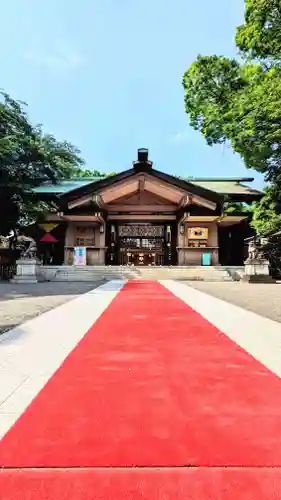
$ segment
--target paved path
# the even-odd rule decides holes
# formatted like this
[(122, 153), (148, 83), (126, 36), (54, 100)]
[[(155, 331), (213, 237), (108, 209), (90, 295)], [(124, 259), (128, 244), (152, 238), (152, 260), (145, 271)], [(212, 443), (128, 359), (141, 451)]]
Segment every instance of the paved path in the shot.
[[(20, 324), (49, 310), (75, 298), (80, 295), (89, 291), (94, 287), (93, 283), (49, 283), (27, 284), (21, 284), (17, 285), (0, 281), (0, 334)], [(96, 287), (101, 283), (96, 283)]]
[(64, 295), (62, 300), (63, 304), (1, 335), (0, 341), (0, 438), (28, 405), (36, 394), (40, 391), (50, 377), (83, 336), (95, 320), (108, 305), (116, 293), (114, 289), (119, 290), (120, 286), (117, 281), (117, 285), (110, 283), (100, 287), (96, 294), (95, 289), (72, 300), (66, 301), (68, 296)]
[(174, 281), (152, 282), (130, 282), (123, 289), (123, 282), (115, 281), (87, 293), (0, 336), (0, 380), (5, 382), (0, 387), (0, 432), (5, 436), (0, 443), (0, 486), (4, 500), (45, 500), (49, 499), (88, 500), (139, 500), (143, 498), (162, 500), (197, 499), (222, 500), (269, 500), (281, 497), (281, 456), (280, 445), (281, 393), (281, 327), (278, 323)]
[(281, 283), (275, 284), (250, 284), (239, 282), (201, 282), (189, 282), (188, 285), (195, 289), (231, 303), (258, 314), (269, 318), (275, 321), (281, 322)]

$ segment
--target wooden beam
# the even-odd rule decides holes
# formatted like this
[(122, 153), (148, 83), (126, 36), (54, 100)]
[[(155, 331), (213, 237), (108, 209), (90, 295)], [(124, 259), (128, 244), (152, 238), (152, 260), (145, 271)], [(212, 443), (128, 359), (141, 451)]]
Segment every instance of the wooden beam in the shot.
[(92, 202), (92, 194), (90, 194), (72, 201), (68, 203), (68, 208), (71, 210), (78, 207), (88, 204)]
[(185, 212), (179, 220), (178, 222), (178, 226), (182, 225), (185, 221), (189, 215), (189, 214)]
[(124, 182), (114, 186), (110, 188), (107, 188), (101, 191), (100, 194), (104, 203), (106, 204), (111, 202), (117, 199), (127, 195), (135, 192), (138, 191), (139, 187), (139, 179), (134, 178), (131, 182)]
[(108, 216), (108, 220), (125, 220), (130, 221), (128, 220), (137, 221), (135, 220), (144, 221), (152, 221), (156, 220), (163, 221), (163, 222), (169, 220), (176, 220), (176, 215), (166, 215), (142, 214), (135, 214), (129, 215), (131, 214), (121, 215), (113, 214), (109, 214)]
[(153, 178), (153, 180), (149, 177), (148, 176), (145, 180), (145, 190), (154, 194), (160, 197), (170, 201), (174, 203), (178, 204), (182, 198), (186, 193), (183, 191), (157, 181), (157, 183)]
[(196, 195), (192, 195), (192, 202), (197, 205), (202, 206), (211, 210), (215, 210), (217, 208), (217, 204), (206, 199), (198, 196)]
[(219, 218), (218, 223), (221, 225), (228, 226), (238, 224), (247, 219), (249, 217), (245, 216), (236, 216), (226, 215), (228, 216), (223, 216)]
[(221, 216), (212, 215), (214, 216), (206, 216), (188, 215), (188, 213), (184, 220), (185, 223), (192, 222), (200, 223), (204, 224), (205, 223), (209, 223), (219, 221), (220, 217)]
[(112, 205), (108, 206), (109, 213), (114, 212), (154, 212), (158, 213), (165, 212), (174, 212), (178, 209), (176, 205), (169, 204), (165, 205), (131, 205), (122, 204), (118, 205)]
[(101, 196), (98, 194), (89, 194), (72, 201), (68, 203), (68, 208), (71, 210), (78, 207), (92, 203), (95, 203), (99, 208), (103, 208), (104, 206)]
[(91, 215), (66, 215), (48, 214), (46, 217), (46, 221), (53, 222), (85, 222), (100, 223), (104, 223), (104, 219), (101, 213), (97, 212)]
[(144, 175), (140, 177), (139, 182), (139, 191), (142, 192), (145, 190), (145, 179)]
[(94, 194), (92, 198), (94, 203), (100, 208), (104, 208), (104, 203), (102, 197), (101, 198), (100, 194)]
[(179, 206), (181, 208), (183, 208), (189, 205), (190, 204), (191, 204), (192, 197), (191, 197), (188, 195), (183, 195), (183, 196), (180, 201)]

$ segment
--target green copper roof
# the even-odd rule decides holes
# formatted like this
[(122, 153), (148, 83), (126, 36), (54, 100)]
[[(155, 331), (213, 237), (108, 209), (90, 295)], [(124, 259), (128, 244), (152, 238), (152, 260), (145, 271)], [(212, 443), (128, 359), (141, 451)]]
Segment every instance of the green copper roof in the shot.
[(89, 177), (85, 178), (79, 178), (62, 181), (56, 184), (45, 184), (38, 187), (34, 189), (34, 192), (38, 194), (42, 193), (43, 194), (65, 194), (73, 190), (81, 188), (87, 185), (98, 181), (102, 179), (101, 177)]
[[(254, 179), (250, 178), (190, 178), (192, 177), (183, 179), (190, 183), (208, 190), (224, 195), (258, 195), (260, 192), (240, 183), (243, 182), (250, 182)], [(44, 184), (34, 189), (34, 192), (38, 194), (56, 194), (61, 195), (86, 186), (90, 184), (101, 180), (103, 177), (88, 177), (84, 178), (77, 178), (63, 181), (56, 184)]]
[(206, 179), (204, 180), (191, 179), (188, 181), (195, 185), (215, 192), (221, 194), (228, 195), (232, 194), (243, 195), (250, 195), (259, 194), (260, 192), (252, 188), (240, 183), (243, 182), (249, 182), (249, 179), (228, 179), (230, 180), (225, 179), (221, 179), (215, 180), (217, 179), (209, 180)]

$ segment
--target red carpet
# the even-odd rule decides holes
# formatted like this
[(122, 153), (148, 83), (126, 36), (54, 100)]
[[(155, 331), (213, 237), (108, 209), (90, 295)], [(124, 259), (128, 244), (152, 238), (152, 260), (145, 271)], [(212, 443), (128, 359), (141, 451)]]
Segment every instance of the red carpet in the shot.
[(254, 469), (186, 468), (188, 469), (146, 470), (142, 469), (128, 470), (90, 470), (86, 469), (64, 470), (48, 470), (8, 471), (0, 472), (0, 500), (280, 500), (281, 482), (281, 474), (280, 469)]
[[(84, 481), (89, 486), (96, 483), (97, 496), (70, 496), (64, 498), (135, 499), (221, 498), (200, 493), (201, 483), (219, 490), (225, 479), (239, 485), (249, 483), (253, 491), (263, 491), (260, 484), (269, 484), (280, 478), (279, 470), (239, 470), (203, 469), (207, 466), (220, 467), (275, 467), (281, 465), (280, 431), (281, 423), (281, 381), (244, 351), (158, 283), (152, 282), (129, 282), (86, 335), (0, 444), (0, 466), (14, 468), (123, 467), (195, 466), (201, 469), (159, 471), (125, 472), (104, 471), (54, 472), (43, 471), (14, 473), (4, 471), (0, 477), (5, 492), (5, 485), (26, 485), (47, 478), (51, 489), (69, 480), (74, 488)], [(142, 477), (146, 488), (144, 496), (124, 496), (125, 487), (138, 491), (136, 477)], [(99, 495), (100, 477), (106, 477), (108, 488), (107, 496)], [(276, 498), (272, 496), (244, 496), (231, 494), (222, 499), (263, 498)], [(36, 500), (65, 497), (59, 495), (50, 497), (42, 490), (41, 497), (37, 495)], [(172, 492), (161, 497), (161, 483)], [(115, 497), (111, 486), (114, 482), (119, 485)], [(176, 482), (182, 490), (182, 496), (177, 493)], [(190, 488), (191, 496), (186, 496)], [(14, 496), (14, 500), (24, 497)]]

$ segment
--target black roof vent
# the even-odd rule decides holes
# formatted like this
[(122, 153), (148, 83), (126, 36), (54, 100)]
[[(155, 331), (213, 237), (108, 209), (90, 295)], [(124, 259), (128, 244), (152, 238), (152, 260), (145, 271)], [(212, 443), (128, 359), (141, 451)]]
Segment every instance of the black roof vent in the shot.
[(151, 170), (153, 163), (152, 161), (148, 160), (148, 149), (144, 148), (140, 148), (139, 150), (138, 148), (138, 160), (133, 162), (134, 169), (139, 172), (145, 172)]

